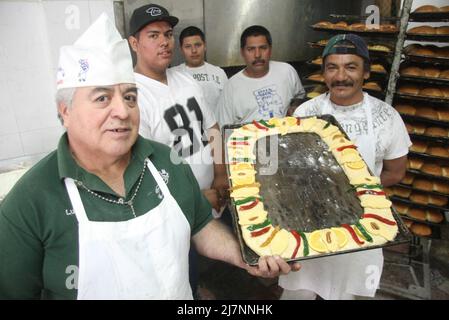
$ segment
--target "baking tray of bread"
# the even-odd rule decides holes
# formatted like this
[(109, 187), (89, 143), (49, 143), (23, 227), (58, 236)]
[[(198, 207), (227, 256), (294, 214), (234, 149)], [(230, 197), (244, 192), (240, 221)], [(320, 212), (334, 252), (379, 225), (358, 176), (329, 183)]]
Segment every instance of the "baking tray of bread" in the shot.
[[(288, 261), (296, 261), (377, 248), (409, 242), (410, 234), (397, 213), (393, 209), (389, 214), (397, 227), (397, 235), (390, 241), (376, 242), (367, 246), (368, 242), (362, 246), (351, 245), (347, 250), (345, 246), (340, 250), (317, 254), (313, 246), (313, 236), (317, 231), (338, 229), (345, 224), (357, 224), (364, 211), (359, 198), (356, 193), (347, 176), (324, 140), (317, 134), (312, 131), (299, 132), (282, 135), (278, 134), (257, 140), (253, 152), (258, 156), (253, 158), (245, 156), (246, 161), (252, 159), (255, 173), (260, 200), (262, 207), (268, 214), (271, 226), (276, 225), (287, 232), (300, 234), (302, 239), (301, 254), (292, 258), (284, 258)], [(246, 137), (237, 135), (235, 129), (243, 129), (245, 133), (252, 128), (272, 123), (271, 120), (239, 125), (225, 125), (223, 129), (223, 139), (228, 147), (225, 153), (227, 171), (230, 178), (231, 194), (232, 201), (229, 206), (233, 219), (235, 232), (238, 238), (243, 258), (250, 265), (256, 265), (259, 255), (249, 247), (242, 229), (242, 206), (234, 192), (240, 186), (232, 184), (235, 178), (240, 178), (231, 165), (237, 166), (235, 155), (229, 156), (229, 143), (242, 143)], [(348, 137), (334, 117), (327, 115), (317, 117), (295, 118), (304, 126), (317, 119), (333, 130), (336, 126), (341, 132), (341, 137)], [(265, 161), (275, 154), (275, 170), (272, 171), (273, 161)], [(303, 245), (311, 248), (310, 256), (304, 252)], [(347, 230), (349, 239), (353, 239)], [(287, 120), (295, 119), (291, 117)]]
[(396, 25), (391, 23), (380, 23), (377, 27), (373, 26), (368, 27), (365, 22), (361, 22), (349, 23), (345, 21), (339, 21), (335, 23), (328, 21), (321, 21), (310, 26), (313, 29), (317, 31), (322, 31), (338, 33), (342, 31), (361, 34), (361, 35), (380, 36), (382, 37), (387, 36), (393, 36), (398, 34), (398, 29)]
[(421, 83), (441, 85), (449, 85), (449, 68), (439, 68), (432, 66), (421, 66), (406, 64), (402, 64), (399, 71), (401, 80), (405, 81), (409, 81)]
[(403, 51), (405, 55), (406, 60), (423, 63), (432, 64), (436, 64), (449, 65), (449, 46), (444, 46), (440, 47), (435, 45), (423, 45), (414, 43), (406, 46)]
[[(393, 48), (393, 44), (388, 44), (376, 42), (370, 43), (372, 42), (368, 41), (368, 49), (369, 51), (371, 56), (390, 57), (392, 56), (394, 51)], [(325, 39), (315, 42), (308, 42), (308, 45), (313, 48), (322, 49), (325, 47), (328, 41), (327, 39)]]
[[(400, 113), (404, 120), (415, 122), (420, 122), (425, 124), (445, 127), (449, 127), (449, 109), (445, 106), (441, 106), (437, 108), (427, 105), (417, 105), (396, 101), (394, 104), (395, 109)], [(420, 132), (426, 129), (419, 126), (416, 126), (416, 132)]]
[(416, 169), (409, 169), (408, 168), (407, 173), (415, 176), (420, 177), (430, 178), (449, 183), (449, 175), (446, 173), (447, 176), (442, 176), (442, 171), (443, 169), (449, 172), (449, 163), (447, 167), (431, 163), (424, 163), (423, 161), (422, 167), (420, 170)]
[(448, 192), (449, 186), (446, 182), (420, 177), (416, 177), (412, 185), (400, 184), (396, 185), (401, 188), (401, 192), (404, 194), (410, 193), (408, 194), (410, 195), (412, 191), (422, 191), (426, 193), (431, 193), (438, 196), (447, 197), (449, 196)]
[(410, 15), (409, 21), (418, 22), (436, 22), (440, 21), (442, 22), (449, 21), (449, 6), (440, 6), (440, 7), (432, 5), (422, 5), (414, 10)]
[[(408, 205), (412, 207), (416, 207), (425, 209), (438, 210), (438, 212), (443, 213), (449, 209), (446, 207), (433, 204), (431, 203), (434, 201), (438, 203), (444, 203), (444, 197), (439, 196), (417, 191), (413, 191), (408, 199), (401, 197), (395, 195), (390, 197), (393, 203), (400, 202)], [(434, 223), (432, 222), (429, 221), (429, 223)], [(440, 224), (442, 223), (437, 223)]]
[[(376, 74), (384, 76), (387, 75), (387, 72), (383, 64), (379, 63), (372, 63), (370, 69), (370, 73), (376, 75)], [(321, 56), (319, 56), (315, 58), (306, 62), (309, 65), (318, 67), (322, 67), (322, 65), (323, 61)], [(449, 80), (448, 78), (448, 82), (449, 84)]]
[(418, 144), (419, 145), (424, 145), (421, 143), (414, 142), (414, 144), (411, 148), (409, 154), (413, 156), (417, 156), (423, 158), (421, 159), (429, 160), (433, 160), (448, 161), (449, 159), (448, 153), (449, 153), (447, 146), (435, 146), (427, 147), (425, 151), (418, 152), (413, 150), (419, 150)]
[(396, 97), (400, 97), (400, 98), (419, 101), (423, 101), (435, 103), (449, 104), (449, 86), (428, 86), (409, 83), (404, 83), (401, 81), (396, 90)]
[(449, 42), (449, 26), (438, 26), (436, 27), (428, 25), (423, 25), (421, 26), (414, 27), (407, 30), (406, 35), (407, 40), (427, 41), (436, 42)]

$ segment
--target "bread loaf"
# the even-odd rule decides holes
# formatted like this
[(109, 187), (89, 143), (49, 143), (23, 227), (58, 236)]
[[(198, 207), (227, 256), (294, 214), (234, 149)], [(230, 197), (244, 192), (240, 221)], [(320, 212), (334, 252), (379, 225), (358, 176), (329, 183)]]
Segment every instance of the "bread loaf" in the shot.
[(421, 134), (421, 135), (425, 133), (426, 127), (424, 124), (417, 123), (416, 122), (413, 126), (414, 133), (417, 134)]
[(409, 197), (412, 202), (419, 204), (427, 205), (429, 202), (429, 195), (427, 194), (422, 193), (418, 192), (411, 192), (413, 193)]
[(349, 26), (349, 30), (356, 31), (364, 31), (366, 30), (366, 26), (365, 23), (354, 23)]
[(407, 216), (408, 216), (417, 220), (424, 221), (426, 221), (426, 215), (427, 217), (426, 210), (419, 208), (410, 208), (408, 211)]
[[(383, 65), (379, 64), (372, 64), (370, 70), (373, 72), (386, 73), (386, 71)], [(448, 74), (448, 79), (449, 77), (449, 72)]]
[(449, 121), (449, 110), (448, 110), (441, 109), (437, 111), (438, 119), (438, 120), (443, 121)]
[(412, 174), (408, 172), (407, 172), (403, 179), (402, 178), (401, 183), (408, 185), (411, 185), (413, 183), (414, 179), (415, 176)]
[(426, 107), (422, 106), (418, 108), (415, 114), (416, 116), (423, 117), (429, 119), (436, 120), (440, 117), (439, 116), (436, 110), (430, 107)]
[(442, 169), (440, 165), (430, 163), (426, 163), (421, 167), (421, 171), (427, 174), (428, 174), (436, 176), (442, 176)]
[(410, 169), (419, 170), (420, 170), (423, 165), (423, 160), (422, 160), (418, 158), (409, 158), (408, 163)]
[(438, 12), (440, 11), (438, 7), (431, 5), (423, 5), (414, 10), (413, 13), (427, 13)]
[(313, 26), (315, 27), (320, 28), (333, 28), (334, 25), (331, 22), (327, 21), (321, 21), (317, 23)]
[(447, 147), (440, 147), (432, 146), (427, 149), (426, 153), (431, 155), (440, 157), (449, 158), (449, 149), (448, 151)]
[(432, 88), (424, 88), (419, 91), (419, 95), (433, 97), (440, 98), (444, 97), (444, 95), (442, 91), (438, 88), (434, 87), (430, 87)]
[(335, 29), (341, 29), (346, 30), (348, 27), (348, 23), (344, 21), (340, 21), (336, 23), (335, 23), (333, 27)]
[(444, 166), (440, 169), (442, 169), (442, 176), (448, 178), (449, 178), (449, 167)]
[(316, 81), (324, 82), (324, 78), (322, 74), (320, 73), (317, 73), (313, 74), (309, 76), (308, 75), (308, 79)]
[(424, 191), (429, 191), (433, 189), (433, 182), (429, 180), (422, 178), (416, 178), (413, 183), (413, 187), (416, 189)]
[(444, 207), (448, 202), (448, 198), (444, 196), (434, 195), (430, 194), (428, 198), (429, 204), (436, 205), (434, 206)]
[(400, 70), (400, 74), (404, 76), (413, 76), (422, 77), (424, 76), (424, 72), (423, 69), (420, 68), (415, 66), (410, 66)]
[(449, 194), (449, 183), (442, 181), (434, 181), (433, 184), (433, 191), (438, 192), (444, 194)]
[(417, 223), (413, 223), (411, 227), (410, 228), (411, 232), (416, 235), (421, 237), (426, 236), (430, 236), (432, 233), (432, 231), (430, 227), (426, 225)]
[(440, 70), (436, 68), (424, 68), (423, 71), (423, 73), (425, 77), (434, 78), (438, 78), (440, 75)]
[(381, 24), (380, 27), (380, 31), (385, 32), (396, 32), (397, 30), (397, 29), (396, 25), (390, 24)]
[(366, 82), (363, 86), (364, 89), (374, 90), (375, 91), (382, 91), (382, 89), (377, 82), (372, 81), (370, 82)]
[(432, 35), (436, 34), (436, 31), (434, 27), (426, 25), (422, 25), (424, 26), (420, 26), (412, 28), (407, 31), (407, 34), (426, 35)]
[(409, 115), (415, 115), (416, 111), (416, 109), (413, 105), (403, 104), (397, 104), (396, 103), (395, 108), (399, 113)]
[(426, 153), (428, 147), (426, 142), (422, 141), (413, 141), (413, 143), (411, 147), (410, 148), (411, 151), (421, 153)]
[(434, 209), (427, 209), (426, 212), (426, 220), (433, 223), (439, 223), (443, 222), (444, 218), (443, 214), (438, 210)]
[(399, 186), (395, 186), (393, 190), (394, 194), (395, 195), (403, 198), (408, 199), (412, 191), (411, 190), (411, 189), (404, 188)]
[(407, 219), (403, 219), (403, 221), (406, 226), (406, 227), (410, 229), (413, 224), (413, 221)]
[(449, 12), (449, 6), (443, 6), (439, 8), (439, 11), (442, 12)]
[(439, 127), (427, 127), (424, 134), (433, 137), (442, 137), (447, 138), (448, 136), (448, 129)]
[(449, 69), (445, 70), (442, 70), (439, 75), (439, 78), (445, 79), (449, 79)]
[(436, 30), (436, 34), (441, 35), (449, 35), (449, 26), (440, 26), (435, 28)]
[(399, 202), (394, 202), (393, 205), (397, 212), (401, 214), (407, 214), (408, 210), (409, 210), (409, 206), (406, 204)]
[(420, 89), (418, 86), (414, 85), (403, 85), (399, 87), (398, 92), (404, 94), (414, 95), (418, 95), (420, 91)]

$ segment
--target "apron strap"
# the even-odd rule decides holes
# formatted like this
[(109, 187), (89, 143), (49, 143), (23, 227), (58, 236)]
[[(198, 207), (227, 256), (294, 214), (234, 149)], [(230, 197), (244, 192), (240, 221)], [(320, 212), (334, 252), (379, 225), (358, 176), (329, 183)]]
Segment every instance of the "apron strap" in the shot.
[(70, 199), (78, 222), (87, 222), (89, 221), (86, 214), (78, 189), (73, 179), (71, 178), (65, 178), (64, 180), (68, 194)]
[(147, 158), (147, 166), (155, 180), (165, 198), (171, 195), (168, 188), (167, 184), (164, 181), (160, 173), (156, 168), (149, 158)]

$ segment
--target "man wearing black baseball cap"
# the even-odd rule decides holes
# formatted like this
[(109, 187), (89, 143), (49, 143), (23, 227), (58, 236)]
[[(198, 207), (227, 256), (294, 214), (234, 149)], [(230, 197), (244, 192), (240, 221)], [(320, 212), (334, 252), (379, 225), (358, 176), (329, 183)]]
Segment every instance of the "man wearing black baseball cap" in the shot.
[(169, 23), (173, 28), (179, 22), (178, 18), (170, 15), (168, 11), (163, 7), (156, 4), (149, 4), (138, 8), (134, 11), (131, 17), (130, 24), (130, 28), (129, 33), (133, 36), (144, 27), (149, 24), (153, 22), (160, 21), (165, 21)]
[[(388, 187), (397, 183), (405, 176), (408, 150), (411, 144), (406, 128), (398, 112), (388, 104), (363, 92), (364, 81), (370, 77), (370, 59), (367, 45), (361, 37), (353, 34), (339, 34), (330, 39), (322, 54), (323, 62), (322, 73), (329, 91), (300, 105), (294, 112), (295, 117), (330, 114), (335, 117), (355, 145), (373, 174), (377, 177), (376, 182)], [(286, 299), (303, 299), (316, 297), (316, 293), (325, 299), (352, 299), (356, 296), (374, 297), (379, 283), (383, 265), (383, 257), (381, 248), (365, 251), (313, 260), (304, 261), (301, 274), (280, 276), (279, 285), (285, 289), (282, 297)], [(370, 212), (381, 209), (370, 209)]]

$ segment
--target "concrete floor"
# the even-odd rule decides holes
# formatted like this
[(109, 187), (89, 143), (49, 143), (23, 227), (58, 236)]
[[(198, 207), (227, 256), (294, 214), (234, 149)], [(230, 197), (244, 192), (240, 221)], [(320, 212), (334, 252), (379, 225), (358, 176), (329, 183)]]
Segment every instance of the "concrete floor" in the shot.
[[(431, 299), (444, 300), (449, 300), (449, 229), (446, 224), (441, 230), (441, 240), (432, 239), (430, 250), (429, 286), (428, 290), (421, 289), (421, 298), (415, 294), (423, 284), (423, 278), (422, 265), (411, 262), (419, 284), (416, 284), (410, 271), (408, 253), (412, 253), (418, 261), (422, 259), (422, 253), (417, 246), (404, 245), (384, 250), (385, 264), (381, 281), (381, 287), (388, 285), (395, 287), (394, 294), (390, 291), (378, 290), (375, 299), (383, 300), (414, 299), (425, 299), (428, 292)], [(250, 276), (247, 272), (224, 263), (199, 257), (199, 275), (200, 293), (203, 299), (238, 300), (254, 299), (259, 300), (278, 300), (283, 290), (277, 284), (277, 279), (265, 280)], [(405, 292), (397, 292), (399, 287)], [(414, 286), (419, 288), (414, 291)], [(406, 266), (397, 265), (402, 264)]]

